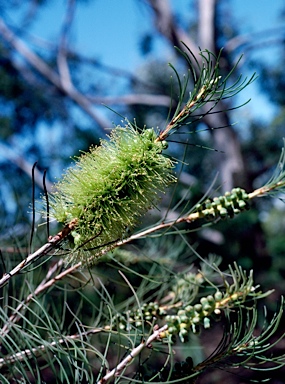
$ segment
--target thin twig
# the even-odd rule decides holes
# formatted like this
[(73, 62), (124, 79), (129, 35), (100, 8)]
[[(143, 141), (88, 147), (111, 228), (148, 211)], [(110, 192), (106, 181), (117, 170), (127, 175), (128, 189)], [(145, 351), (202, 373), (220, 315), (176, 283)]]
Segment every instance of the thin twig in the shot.
[(169, 325), (165, 325), (160, 328), (158, 326), (154, 326), (153, 331), (153, 333), (146, 339), (148, 340), (143, 341), (128, 354), (114, 369), (109, 372), (102, 378), (96, 383), (99, 384), (104, 384), (113, 378), (120, 375), (121, 373), (134, 359), (136, 357), (141, 353), (143, 349), (150, 347), (151, 347), (151, 343), (159, 339), (160, 339), (160, 335), (167, 330), (168, 326)]
[[(9, 281), (11, 277), (19, 273), (22, 269), (47, 253), (53, 249), (76, 227), (77, 219), (74, 219), (60, 232), (49, 240), (49, 242), (47, 243), (38, 250), (26, 258), (11, 271), (9, 273), (5, 273), (0, 281), (0, 288)], [(195, 211), (191, 213), (179, 218), (167, 222), (163, 222), (153, 226), (152, 227), (132, 235), (125, 239), (116, 242), (114, 247), (118, 247), (144, 237), (161, 230), (169, 228), (181, 223), (191, 223), (206, 216), (202, 211)], [(248, 198), (251, 199), (263, 196), (267, 194), (271, 191), (284, 185), (283, 181), (273, 185), (262, 187), (248, 194)], [(81, 267), (82, 263), (80, 262), (63, 272), (63, 276), (67, 275), (71, 270), (71, 272)], [(105, 254), (108, 250), (102, 250), (101, 256)]]
[(4, 274), (0, 281), (0, 287), (4, 286), (12, 277), (22, 271), (26, 267), (32, 263), (39, 258), (47, 254), (51, 251), (55, 249), (55, 248), (75, 227), (77, 223), (77, 219), (74, 219), (67, 225), (63, 228), (63, 230), (58, 233), (54, 236), (50, 238), (48, 242), (35, 252), (31, 254), (20, 263), (12, 270), (9, 272)]
[(267, 195), (272, 191), (277, 189), (278, 188), (283, 188), (285, 185), (285, 181), (281, 181), (274, 184), (266, 185), (260, 188), (259, 188), (252, 192), (248, 194), (248, 196), (251, 200), (252, 199), (256, 197), (261, 197)]
[(95, 334), (101, 332), (106, 332), (105, 328), (95, 328), (97, 329), (92, 329), (82, 333), (78, 334), (71, 335), (49, 343), (40, 345), (34, 348), (24, 350), (14, 354), (0, 359), (0, 369), (7, 365), (17, 361), (18, 362), (24, 360), (28, 358), (34, 358), (35, 356), (39, 356), (49, 349), (47, 347), (51, 348), (60, 344), (63, 344), (69, 341), (74, 340), (81, 340), (82, 336), (86, 336), (91, 334)]
[(195, 98), (185, 105), (178, 115), (174, 116), (165, 129), (160, 134), (157, 138), (156, 141), (161, 141), (165, 140), (169, 136), (169, 132), (176, 126), (178, 122), (191, 114), (192, 110), (193, 106), (194, 107), (199, 103), (201, 98), (203, 97), (207, 90), (206, 86), (203, 85), (195, 97)]
[(76, 2), (75, 0), (69, 0), (67, 6), (65, 18), (62, 28), (57, 58), (57, 63), (61, 81), (63, 89), (72, 89), (73, 85), (70, 74), (67, 58), (67, 41), (68, 35), (71, 29), (72, 23), (74, 19)]
[(161, 106), (169, 108), (169, 106), (175, 104), (170, 97), (165, 95), (159, 94), (150, 94), (143, 93), (139, 94), (128, 94), (121, 96), (99, 96), (85, 95), (88, 100), (95, 104), (99, 104), (118, 105), (122, 104), (127, 105), (137, 105), (135, 104), (154, 106)]
[[(0, 336), (3, 337), (8, 333), (11, 326), (11, 324), (16, 324), (14, 323), (18, 322), (21, 317), (19, 312), (23, 313), (23, 310), (31, 300), (41, 292), (50, 286), (51, 286), (50, 281), (52, 275), (61, 267), (63, 263), (63, 259), (59, 259), (59, 261), (50, 267), (45, 277), (35, 290), (27, 296), (25, 300), (24, 300), (16, 307), (6, 323), (0, 332)], [(57, 281), (58, 279), (53, 277), (52, 281)]]

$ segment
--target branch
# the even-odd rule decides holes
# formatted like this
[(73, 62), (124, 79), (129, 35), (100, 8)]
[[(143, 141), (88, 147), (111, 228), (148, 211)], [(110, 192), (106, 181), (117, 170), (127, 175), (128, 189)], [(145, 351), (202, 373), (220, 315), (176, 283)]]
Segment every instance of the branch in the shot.
[(195, 42), (190, 38), (188, 34), (175, 23), (170, 4), (168, 0), (148, 0), (153, 10), (154, 10), (156, 19), (155, 20), (156, 27), (161, 34), (167, 38), (171, 43), (179, 48), (184, 52), (185, 46), (180, 42), (183, 42), (190, 49), (194, 56), (198, 60), (202, 59), (199, 54), (200, 52)]
[(99, 384), (105, 384), (111, 379), (115, 377), (120, 375), (121, 373), (134, 359), (136, 357), (141, 353), (143, 349), (147, 348), (151, 348), (151, 343), (155, 341), (160, 339), (160, 334), (167, 330), (168, 326), (169, 325), (165, 325), (160, 328), (159, 328), (157, 324), (153, 329), (153, 333), (146, 339), (148, 340), (143, 341), (128, 354), (113, 370), (108, 373), (101, 379), (96, 383)]
[[(2, 338), (8, 333), (10, 328), (11, 328), (11, 324), (14, 324), (20, 320), (21, 316), (20, 317), (20, 312), (24, 312), (23, 311), (32, 299), (40, 293), (47, 288), (51, 286), (49, 282), (49, 280), (54, 273), (61, 267), (63, 263), (63, 259), (60, 259), (58, 262), (50, 267), (45, 277), (35, 290), (30, 294), (16, 307), (6, 323), (0, 332), (0, 334)], [(58, 280), (58, 277), (52, 279), (54, 282)]]
[(0, 281), (0, 287), (4, 286), (13, 276), (19, 273), (26, 267), (34, 262), (39, 258), (47, 254), (51, 251), (55, 249), (58, 244), (70, 234), (70, 233), (75, 227), (77, 223), (76, 218), (63, 228), (63, 230), (58, 233), (54, 236), (50, 238), (48, 242), (35, 252), (31, 254), (20, 263), (12, 270), (9, 272), (4, 274)]
[[(200, 52), (197, 46), (201, 46), (202, 49), (208, 49), (214, 53), (217, 51), (215, 37), (215, 24), (214, 24), (216, 8), (216, 0), (202, 1), (200, 3), (202, 14), (198, 16), (198, 30), (200, 30), (200, 36), (203, 36), (203, 41), (196, 44), (189, 36), (189, 35), (175, 24), (173, 15), (168, 0), (148, 0), (148, 1), (155, 13), (156, 18), (155, 23), (157, 30), (173, 45), (177, 46), (181, 51), (185, 51), (185, 45), (187, 46), (197, 60), (201, 60)], [(244, 174), (245, 170), (244, 161), (241, 154), (240, 145), (236, 134), (230, 125), (229, 119), (226, 113), (222, 112), (217, 114), (207, 114), (207, 109), (202, 109), (204, 117), (203, 120), (211, 130), (213, 134), (215, 148), (223, 153), (222, 161), (219, 155), (215, 158), (220, 169), (220, 175), (222, 186), (224, 190), (230, 190), (236, 185), (240, 185), (245, 186), (247, 179)], [(207, 32), (202, 32), (205, 26), (205, 22), (210, 20), (211, 25), (207, 27)], [(199, 63), (192, 62), (196, 72), (199, 73)], [(220, 108), (223, 112), (227, 109), (221, 101)], [(214, 130), (215, 127), (227, 127), (226, 129), (220, 130)], [(206, 41), (207, 36), (210, 40)]]
[[(216, 197), (212, 200), (208, 199), (198, 204), (189, 212), (183, 216), (176, 219), (160, 223), (126, 238), (115, 242), (113, 247), (118, 247), (138, 239), (143, 238), (153, 233), (173, 227), (181, 223), (191, 223), (200, 219), (205, 219), (214, 222), (220, 219), (231, 218), (249, 208), (248, 201), (254, 198), (264, 196), (282, 191), (285, 186), (285, 181), (281, 178), (282, 174), (279, 179), (268, 184), (248, 194), (242, 188), (236, 188), (222, 196)], [(46, 254), (53, 249), (75, 229), (78, 221), (77, 219), (73, 219), (69, 224), (65, 226), (61, 232), (50, 238), (48, 242), (35, 252), (31, 254), (19, 264), (9, 273), (5, 273), (0, 281), (0, 288), (4, 285), (15, 275), (22, 271), (25, 267)], [(78, 262), (60, 275), (46, 283), (44, 289), (54, 283), (56, 279), (60, 279), (82, 266), (83, 262)], [(104, 249), (99, 253), (98, 257), (107, 253), (109, 249)], [(87, 255), (84, 264), (88, 264), (88, 257)], [(282, 153), (285, 160), (285, 149)]]
[[(242, 188), (235, 188), (230, 192), (226, 192), (223, 196), (215, 197), (212, 200), (204, 198), (182, 217), (166, 222), (162, 222), (127, 238), (114, 243), (114, 247), (118, 247), (137, 239), (141, 238), (158, 231), (172, 227), (182, 222), (191, 223), (202, 218), (213, 222), (222, 219), (231, 218), (249, 208), (249, 200), (259, 197), (285, 193), (285, 138), (284, 141), (284, 146), (282, 150), (278, 164), (275, 171), (269, 181), (263, 186), (250, 193), (246, 193)], [(30, 255), (19, 264), (9, 273), (5, 273), (0, 282), (0, 288), (9, 281), (11, 277), (17, 274), (27, 266), (53, 249), (75, 229), (79, 219), (75, 218), (68, 224), (56, 235), (50, 238), (48, 242), (38, 250)], [(56, 279), (60, 279), (83, 265), (81, 261), (48, 282), (44, 282), (45, 287), (52, 285)], [(104, 248), (99, 255), (101, 256), (107, 253), (108, 249)], [(75, 251), (82, 246), (84, 243), (75, 248)], [(88, 264), (88, 256), (85, 264)]]
[(75, 340), (82, 340), (82, 336), (87, 336), (91, 334), (97, 334), (95, 333), (105, 332), (106, 330), (102, 328), (96, 328), (87, 331), (65, 337), (55, 341), (50, 342), (49, 344), (43, 344), (33, 348), (24, 350), (9, 356), (0, 359), (0, 370), (7, 365), (17, 361), (22, 361), (28, 358), (33, 358), (41, 355), (50, 348), (53, 350), (53, 346), (54, 347), (61, 344), (65, 344), (70, 341)]
[(154, 106), (163, 106), (168, 107), (174, 104), (169, 96), (162, 95), (140, 94), (130, 94), (128, 95), (120, 96), (98, 97), (88, 96), (88, 98), (92, 103), (101, 104), (117, 104), (132, 105), (136, 104)]
[[(228, 40), (225, 44), (224, 48), (229, 54), (240, 49), (243, 47), (247, 50), (265, 46), (266, 48), (270, 44), (278, 42), (280, 44), (284, 42), (284, 38), (282, 37), (284, 33), (284, 27), (278, 27), (276, 28), (271, 28), (266, 30), (255, 32), (250, 34), (238, 35)], [(275, 38), (274, 35), (278, 35)]]
[(215, 12), (216, 4), (217, 0), (207, 0), (206, 2), (203, 0), (199, 0), (198, 4), (199, 6), (199, 21), (198, 26), (199, 44), (203, 49), (207, 49), (214, 54), (216, 50), (215, 38), (216, 40), (215, 27)]
[(62, 31), (58, 50), (57, 61), (58, 68), (63, 89), (72, 89), (73, 87), (67, 60), (67, 38), (70, 31), (75, 12), (75, 8), (76, 4), (75, 0), (69, 0), (66, 11), (65, 19), (62, 27)]
[[(104, 118), (93, 111), (92, 105), (89, 100), (76, 89), (71, 85), (66, 86), (66, 84), (56, 72), (51, 68), (21, 40), (7, 27), (2, 18), (0, 18), (0, 34), (5, 41), (12, 47), (14, 48), (16, 52), (26, 60), (33, 68), (58, 89), (71, 99), (71, 100), (87, 113), (101, 128), (103, 132), (107, 127), (111, 126), (110, 122)], [(16, 60), (13, 56), (11, 59), (14, 65)]]

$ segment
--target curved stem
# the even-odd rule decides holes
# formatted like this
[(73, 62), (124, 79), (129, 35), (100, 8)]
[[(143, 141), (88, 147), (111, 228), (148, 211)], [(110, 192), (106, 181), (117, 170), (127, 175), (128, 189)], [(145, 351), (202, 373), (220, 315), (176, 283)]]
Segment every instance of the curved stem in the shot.
[(36, 260), (41, 257), (48, 254), (50, 251), (54, 250), (57, 245), (65, 238), (67, 237), (70, 232), (74, 229), (77, 223), (77, 219), (74, 219), (68, 224), (63, 228), (63, 230), (58, 233), (54, 236), (49, 239), (50, 240), (35, 252), (31, 254), (20, 263), (13, 269), (9, 272), (4, 274), (0, 281), (0, 287), (3, 287), (12, 277), (20, 272), (27, 266), (31, 264)]

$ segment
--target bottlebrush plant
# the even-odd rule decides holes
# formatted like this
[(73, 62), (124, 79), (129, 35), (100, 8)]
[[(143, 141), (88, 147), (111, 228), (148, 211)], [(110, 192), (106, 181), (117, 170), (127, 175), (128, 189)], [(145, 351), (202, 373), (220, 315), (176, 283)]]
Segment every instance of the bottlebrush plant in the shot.
[(74, 262), (79, 261), (90, 264), (96, 257), (115, 246), (117, 241), (124, 238), (127, 228), (132, 229), (139, 218), (158, 202), (159, 192), (163, 192), (170, 183), (175, 181), (175, 177), (172, 172), (174, 165), (173, 161), (162, 154), (166, 143), (156, 140), (155, 130), (149, 129), (139, 132), (137, 128), (129, 124), (124, 127), (119, 126), (113, 129), (110, 139), (102, 141), (100, 146), (91, 149), (89, 153), (83, 155), (76, 161), (76, 166), (67, 171), (62, 180), (56, 186), (55, 192), (51, 195), (50, 202), (53, 216), (59, 221), (67, 224), (72, 220), (76, 220), (76, 227), (71, 233), (75, 247), (70, 261)]
[[(193, 207), (189, 207), (186, 197), (168, 211), (181, 206), (180, 214), (173, 220), (168, 216), (146, 228), (135, 229), (150, 208), (157, 208), (161, 195), (167, 191), (168, 186), (180, 183), (177, 165), (183, 164), (183, 159), (172, 159), (166, 151), (171, 142), (171, 135), (195, 119), (203, 107), (200, 118), (211, 112), (221, 100), (234, 96), (254, 80), (254, 76), (248, 80), (231, 81), (235, 66), (225, 78), (220, 75), (219, 58), (207, 51), (200, 51), (200, 58), (194, 58), (186, 47), (181, 53), (189, 64), (189, 74), (181, 78), (175, 68), (179, 90), (179, 96), (174, 114), (164, 129), (140, 127), (126, 119), (121, 126), (114, 127), (108, 139), (102, 140), (100, 145), (81, 155), (44, 198), (48, 221), (55, 220), (62, 225), (62, 230), (49, 238), (45, 244), (10, 268), (4, 249), (3, 254), (6, 270), (0, 282), (2, 288), (0, 368), (0, 378), (2, 383), (105, 383), (109, 382), (160, 383), (193, 383), (209, 370), (224, 368), (247, 368), (262, 373), (264, 380), (273, 369), (279, 369), (284, 365), (285, 355), (271, 355), (271, 350), (284, 335), (277, 339), (278, 329), (283, 313), (283, 299), (272, 320), (257, 333), (261, 315), (257, 303), (272, 292), (265, 292), (254, 282), (253, 271), (246, 271), (236, 263), (222, 271), (220, 257), (210, 255), (203, 259), (187, 240), (187, 226), (191, 223), (206, 220), (213, 225), (219, 220), (228, 220), (251, 208), (251, 199), (284, 192), (285, 178), (284, 166), (285, 156), (283, 149), (276, 171), (267, 184), (251, 192), (238, 187), (212, 199), (207, 195)], [(211, 354), (203, 357), (203, 334), (216, 335), (217, 324), (222, 324), (220, 340)], [(199, 265), (181, 261), (180, 256), (188, 252), (200, 259)]]

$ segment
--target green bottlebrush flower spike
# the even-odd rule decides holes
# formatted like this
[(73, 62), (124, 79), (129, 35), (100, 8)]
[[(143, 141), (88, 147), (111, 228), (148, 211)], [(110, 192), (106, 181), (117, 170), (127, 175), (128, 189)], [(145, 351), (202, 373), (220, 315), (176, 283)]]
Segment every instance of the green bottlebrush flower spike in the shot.
[(82, 155), (77, 161), (74, 168), (68, 170), (61, 181), (57, 183), (54, 192), (50, 195), (51, 214), (57, 221), (67, 224), (73, 220), (77, 221), (75, 231), (71, 232), (74, 248), (71, 257), (68, 261), (73, 263), (81, 261), (83, 265), (89, 264), (95, 261), (97, 257), (114, 246), (115, 242), (123, 238), (127, 229), (134, 227), (139, 217), (145, 213), (157, 203), (159, 192), (163, 192), (170, 183), (176, 180), (172, 173), (173, 161), (163, 155), (162, 151), (165, 147), (165, 143), (157, 140), (157, 135), (153, 129), (147, 129), (141, 133), (129, 124), (124, 128), (118, 126), (112, 131), (109, 141), (103, 139), (100, 146), (91, 148), (89, 152)]
[[(238, 92), (253, 80), (253, 76), (249, 81), (240, 82), (240, 78), (233, 86), (226, 87), (226, 83), (231, 73), (223, 79), (219, 75), (218, 66), (220, 55), (216, 57), (207, 51), (200, 53), (203, 62), (201, 66), (196, 62), (200, 73), (196, 73), (187, 52), (181, 52), (189, 64), (189, 70), (184, 87), (174, 67), (175, 73), (179, 84), (180, 94), (176, 112), (165, 129), (157, 134), (152, 128), (140, 132), (129, 122), (125, 128), (119, 126), (114, 129), (110, 137), (110, 141), (102, 141), (99, 147), (91, 148), (90, 152), (83, 155), (78, 159), (74, 168), (69, 170), (58, 184), (50, 197), (51, 212), (55, 219), (67, 225), (76, 223), (75, 230), (71, 232), (71, 236), (74, 249), (68, 262), (76, 263), (80, 261), (84, 265), (92, 263), (106, 251), (113, 248), (116, 242), (124, 238), (127, 228), (133, 228), (139, 217), (158, 202), (158, 192), (163, 192), (170, 183), (176, 180), (172, 173), (173, 161), (161, 154), (166, 145), (166, 139), (183, 125), (191, 123), (191, 115), (210, 101), (210, 109), (222, 99)], [(193, 74), (194, 89), (185, 105), (184, 102), (188, 81), (191, 73)], [(220, 215), (226, 215), (231, 208), (221, 203), (217, 205)], [(206, 218), (212, 214), (212, 210), (208, 211), (204, 209), (203, 213)], [(215, 207), (214, 214), (218, 213)], [(213, 67), (213, 59), (216, 63)]]

